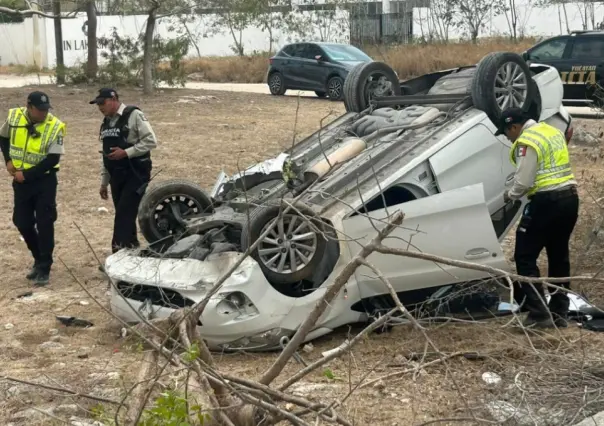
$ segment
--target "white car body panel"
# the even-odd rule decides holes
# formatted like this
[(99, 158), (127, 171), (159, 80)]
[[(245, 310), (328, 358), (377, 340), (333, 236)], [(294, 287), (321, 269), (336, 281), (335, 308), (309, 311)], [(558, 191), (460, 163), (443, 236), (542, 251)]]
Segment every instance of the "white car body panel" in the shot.
[[(359, 215), (343, 220), (343, 227), (350, 253), (355, 254), (360, 250), (360, 244), (367, 244), (375, 236), (376, 228), (381, 229), (387, 219), (387, 215), (399, 210), (405, 213), (403, 225), (395, 229), (383, 243), (389, 247), (426, 253), (447, 258), (473, 262), (505, 270), (509, 268), (494, 230), (485, 201), (483, 184), (474, 184), (391, 207), (375, 211), (368, 214), (373, 221), (366, 216)], [(475, 280), (489, 276), (484, 272), (439, 264), (427, 260), (376, 253), (372, 253), (367, 260), (375, 266), (391, 283), (396, 291), (409, 290)], [(362, 266), (357, 269), (355, 275), (363, 297), (382, 294), (388, 291), (383, 284), (368, 267)]]
[(479, 176), (483, 181), (484, 194), (489, 213), (493, 213), (505, 205), (501, 194), (505, 186), (511, 185), (515, 170), (509, 159), (509, 152), (511, 145), (505, 137), (494, 137), (493, 132), (484, 123), (491, 123), (485, 115), (485, 121), (470, 128), (459, 138), (463, 138), (463, 143), (451, 143), (429, 158), (430, 163), (435, 175), (437, 183), (442, 192), (465, 186), (476, 182)]

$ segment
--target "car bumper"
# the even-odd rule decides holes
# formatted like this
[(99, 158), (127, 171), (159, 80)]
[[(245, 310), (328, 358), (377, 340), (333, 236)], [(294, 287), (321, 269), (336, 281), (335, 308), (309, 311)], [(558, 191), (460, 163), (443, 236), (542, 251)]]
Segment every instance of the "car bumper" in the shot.
[[(135, 251), (123, 250), (107, 258), (104, 269), (112, 282), (110, 304), (112, 312), (124, 321), (131, 323), (141, 322), (141, 317), (148, 319), (167, 317), (176, 310), (202, 301), (215, 282), (239, 260), (241, 253), (228, 252), (210, 256), (206, 260), (153, 258), (140, 256)], [(279, 347), (282, 336), (291, 336), (299, 323), (288, 324), (288, 318), (294, 310), (297, 300), (283, 295), (275, 290), (266, 280), (257, 262), (248, 256), (226, 280), (218, 293), (211, 298), (198, 323), (200, 333), (211, 350), (225, 350), (246, 349), (271, 350)]]

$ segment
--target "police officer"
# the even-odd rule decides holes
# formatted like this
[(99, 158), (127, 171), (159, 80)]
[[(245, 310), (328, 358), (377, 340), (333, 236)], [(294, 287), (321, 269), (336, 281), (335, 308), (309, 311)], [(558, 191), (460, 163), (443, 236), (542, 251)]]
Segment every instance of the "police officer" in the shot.
[[(511, 162), (517, 167), (512, 187), (504, 194), (505, 201), (521, 199), (525, 194), (529, 199), (516, 230), (515, 261), (518, 274), (525, 276), (540, 277), (537, 260), (543, 248), (546, 249), (548, 261), (548, 277), (570, 277), (569, 241), (578, 217), (579, 200), (576, 181), (572, 172), (566, 138), (558, 129), (544, 122), (538, 123), (526, 116), (520, 108), (510, 108), (503, 112), (497, 135), (504, 134), (513, 143), (510, 153)], [(547, 327), (566, 327), (569, 304), (569, 298), (565, 291), (550, 288), (551, 299), (548, 306), (542, 284), (533, 282), (536, 292), (529, 283), (515, 283), (516, 300), (521, 303), (524, 298), (523, 310), (528, 311), (524, 326)], [(554, 284), (569, 289), (570, 282)]]
[(57, 218), (56, 198), (58, 181), (56, 173), (59, 169), (60, 156), (64, 154), (63, 140), (66, 128), (65, 124), (50, 112), (51, 107), (48, 95), (43, 92), (36, 91), (29, 94), (26, 107), (14, 108), (9, 110), (7, 119), (0, 129), (0, 145), (8, 172), (13, 178), (14, 204), (13, 221), (23, 238), (34, 259), (33, 269), (25, 276), (37, 285), (48, 285), (53, 258), (54, 244), (54, 224)]
[(101, 125), (99, 138), (102, 145), (102, 153), (101, 180), (100, 195), (102, 199), (108, 199), (108, 186), (110, 186), (112, 198), (115, 209), (114, 225), (112, 241), (112, 253), (116, 252), (122, 248), (133, 248), (139, 246), (136, 222), (139, 205), (150, 178), (152, 167), (150, 151), (157, 146), (156, 136), (142, 111), (137, 106), (127, 106), (119, 101), (118, 93), (113, 88), (102, 88), (90, 104), (96, 104), (101, 112), (105, 117)]

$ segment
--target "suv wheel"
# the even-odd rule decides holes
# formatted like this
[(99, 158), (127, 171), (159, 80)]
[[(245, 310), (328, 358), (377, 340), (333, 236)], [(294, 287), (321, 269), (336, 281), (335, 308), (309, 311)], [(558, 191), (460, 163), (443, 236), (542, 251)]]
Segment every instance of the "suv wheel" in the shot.
[(269, 89), (272, 95), (284, 95), (287, 89), (285, 87), (284, 80), (282, 74), (278, 72), (273, 72), (268, 78), (268, 83)]

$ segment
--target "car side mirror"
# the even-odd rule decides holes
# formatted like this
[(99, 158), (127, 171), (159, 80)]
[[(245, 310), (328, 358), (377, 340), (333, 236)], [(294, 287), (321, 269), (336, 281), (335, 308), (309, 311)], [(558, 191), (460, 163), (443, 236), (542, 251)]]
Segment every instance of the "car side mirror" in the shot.
[(523, 51), (521, 55), (524, 60), (527, 61), (530, 59), (530, 55), (527, 51)]

